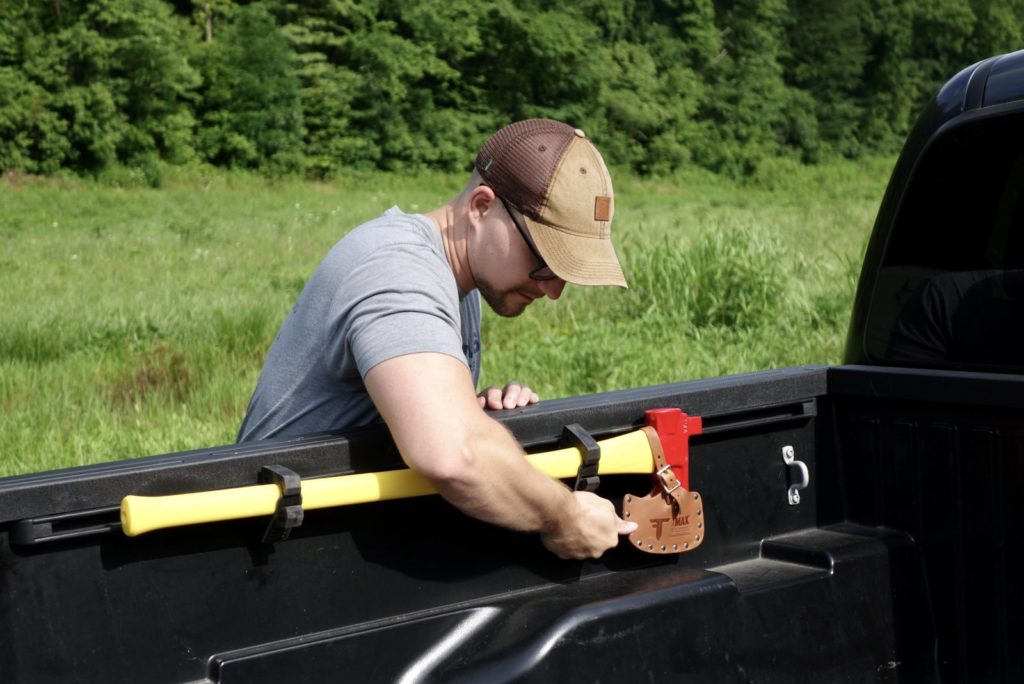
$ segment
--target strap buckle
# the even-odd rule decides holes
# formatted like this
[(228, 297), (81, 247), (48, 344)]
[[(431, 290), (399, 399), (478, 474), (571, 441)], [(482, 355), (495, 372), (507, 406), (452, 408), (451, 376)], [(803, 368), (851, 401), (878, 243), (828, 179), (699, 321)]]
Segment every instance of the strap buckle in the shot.
[(672, 464), (667, 464), (659, 468), (655, 473), (662, 488), (665, 494), (671, 494), (682, 487), (682, 482), (676, 477)]

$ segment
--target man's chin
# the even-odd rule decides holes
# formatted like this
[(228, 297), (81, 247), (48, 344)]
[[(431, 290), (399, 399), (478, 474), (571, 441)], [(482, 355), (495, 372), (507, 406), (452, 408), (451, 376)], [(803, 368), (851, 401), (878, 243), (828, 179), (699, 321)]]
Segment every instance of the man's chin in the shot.
[(516, 292), (509, 292), (499, 297), (489, 297), (484, 295), (485, 300), (493, 311), (500, 316), (508, 318), (512, 318), (517, 317), (523, 313), (528, 305), (533, 301), (529, 298)]
[(505, 309), (507, 310), (496, 311), (500, 316), (508, 318), (514, 318), (520, 316), (525, 310), (526, 306), (525, 305), (517, 309), (511, 310)]
[(497, 314), (503, 317), (510, 318), (518, 317), (520, 315), (524, 312), (529, 303), (530, 302), (511, 302), (507, 299), (505, 299), (500, 302), (498, 307), (491, 307)]

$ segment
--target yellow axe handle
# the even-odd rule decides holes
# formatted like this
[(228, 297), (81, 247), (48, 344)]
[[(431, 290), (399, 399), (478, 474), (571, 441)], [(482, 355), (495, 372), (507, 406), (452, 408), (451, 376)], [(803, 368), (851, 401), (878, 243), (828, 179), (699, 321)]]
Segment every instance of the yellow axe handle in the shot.
[[(153, 530), (202, 523), (272, 515), (276, 509), (281, 490), (275, 483), (165, 496), (126, 496), (121, 503), (122, 530), (128, 536), (135, 536)], [(437, 492), (427, 479), (408, 468), (390, 471), (356, 474), (301, 480), (302, 507), (306, 510), (420, 496)], [(599, 474), (605, 475), (653, 472), (654, 462), (649, 441), (643, 430), (599, 441), (601, 452)], [(540, 471), (554, 478), (562, 479), (576, 476), (580, 463), (580, 452), (574, 446), (552, 451), (527, 455), (527, 460)]]

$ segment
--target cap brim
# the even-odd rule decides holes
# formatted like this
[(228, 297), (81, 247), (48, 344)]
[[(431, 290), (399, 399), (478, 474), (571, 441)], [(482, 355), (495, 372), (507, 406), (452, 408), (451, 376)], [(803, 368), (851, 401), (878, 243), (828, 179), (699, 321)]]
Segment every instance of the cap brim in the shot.
[(524, 215), (531, 237), (550, 268), (558, 276), (567, 282), (583, 285), (612, 285), (628, 288), (627, 284), (612, 243), (610, 239), (597, 238), (574, 235), (534, 220)]

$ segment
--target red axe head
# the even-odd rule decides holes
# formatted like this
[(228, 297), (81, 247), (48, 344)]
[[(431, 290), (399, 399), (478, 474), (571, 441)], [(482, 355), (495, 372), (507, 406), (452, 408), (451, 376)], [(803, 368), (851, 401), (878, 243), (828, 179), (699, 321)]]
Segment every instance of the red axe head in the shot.
[(689, 436), (702, 433), (702, 418), (697, 416), (691, 417), (678, 408), (664, 408), (645, 411), (646, 425), (654, 428), (659, 437), (667, 463), (672, 466), (676, 476), (683, 488), (689, 491)]

